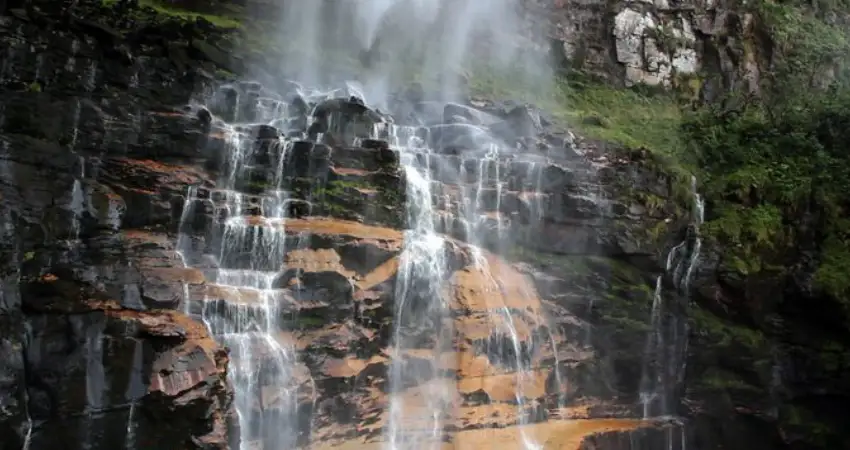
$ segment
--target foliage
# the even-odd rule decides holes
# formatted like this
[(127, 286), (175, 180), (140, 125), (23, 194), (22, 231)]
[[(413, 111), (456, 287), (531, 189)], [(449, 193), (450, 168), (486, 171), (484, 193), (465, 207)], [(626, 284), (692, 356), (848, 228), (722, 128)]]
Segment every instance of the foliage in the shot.
[(850, 138), (850, 89), (837, 81), (832, 87), (818, 94), (810, 92), (806, 97), (787, 97), (781, 102), (759, 101), (739, 98), (721, 105), (708, 106), (687, 115), (682, 126), (683, 136), (701, 169), (705, 194), (712, 201), (713, 219), (705, 226), (711, 237), (734, 249), (744, 249), (737, 254), (744, 259), (738, 269), (744, 273), (761, 270), (771, 263), (782, 266), (782, 258), (792, 257), (803, 240), (813, 240), (821, 250), (821, 264), (815, 278), (817, 285), (828, 293), (842, 299), (850, 299), (850, 283), (845, 275), (850, 268), (850, 237), (846, 215), (849, 204), (843, 199), (850, 188), (850, 157), (844, 145)]
[(538, 83), (534, 80), (523, 82), (517, 75), (483, 69), (471, 71), (470, 84), (474, 94), (502, 98), (523, 97), (568, 123), (584, 135), (621, 144), (631, 148), (644, 148), (665, 155), (673, 154), (681, 148), (677, 131), (681, 116), (679, 105), (673, 95), (660, 92), (642, 92), (636, 89), (619, 89), (586, 79), (576, 77), (569, 79), (557, 76), (554, 83)]
[(770, 71), (765, 74), (771, 83), (764, 86), (769, 89), (768, 99), (773, 102), (782, 102), (800, 95), (805, 95), (809, 88), (824, 81), (824, 75), (828, 76), (832, 72), (839, 77), (846, 75), (847, 67), (843, 60), (850, 49), (850, 41), (844, 29), (839, 25), (831, 23), (829, 19), (835, 11), (843, 14), (847, 6), (844, 0), (824, 0), (815, 2), (759, 0), (753, 3), (752, 8), (766, 34), (770, 36), (773, 56), (770, 62)]

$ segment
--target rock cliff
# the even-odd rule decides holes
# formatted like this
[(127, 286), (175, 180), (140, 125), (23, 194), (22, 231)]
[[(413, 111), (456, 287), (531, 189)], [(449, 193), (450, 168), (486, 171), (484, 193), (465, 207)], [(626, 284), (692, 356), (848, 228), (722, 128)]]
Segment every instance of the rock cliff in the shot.
[(759, 18), (758, 4), (691, 0), (679, 1), (658, 0), (615, 2), (556, 0), (530, 0), (525, 2), (531, 15), (540, 21), (538, 26), (546, 27), (553, 42), (554, 56), (573, 70), (581, 70), (617, 84), (628, 86), (643, 85), (692, 89), (695, 81), (699, 86), (710, 79), (714, 96), (724, 89), (741, 86), (757, 91), (762, 72), (770, 69), (770, 44), (763, 38), (766, 28)]
[[(308, 99), (291, 95), (287, 85), (263, 85), (240, 77), (248, 67), (268, 63), (269, 55), (232, 53), (237, 41), (230, 19), (191, 13), (156, 2), (57, 2), (7, 0), (0, 5), (0, 92), (0, 211), (2, 215), (0, 318), (0, 448), (135, 449), (233, 448), (240, 439), (273, 448), (269, 435), (286, 434), (287, 444), (341, 449), (383, 446), (394, 415), (388, 392), (392, 383), (403, 384), (407, 427), (420, 430), (433, 401), (446, 401), (443, 435), (429, 437), (445, 448), (492, 446), (519, 447), (528, 438), (548, 449), (615, 450), (709, 448), (786, 448), (792, 440), (772, 415), (788, 376), (754, 364), (793, 365), (802, 385), (822, 371), (789, 360), (759, 333), (729, 321), (728, 302), (718, 301), (723, 247), (715, 242), (698, 251), (691, 212), (695, 192), (689, 176), (651, 151), (567, 132), (546, 115), (527, 132), (529, 110), (479, 96), (439, 111), (432, 144), (442, 152), (412, 156), (434, 182), (434, 215), (441, 217), (440, 277), (449, 291), (441, 323), (406, 323), (396, 316), (401, 291), (408, 281), (403, 251), (412, 224), (406, 206), (416, 199), (401, 155), (387, 144), (398, 135), (370, 136), (372, 122), (334, 130), (337, 118), (357, 123), (362, 113), (339, 115), (318, 132), (307, 128)], [(755, 76), (757, 64), (729, 56), (741, 30), (727, 31), (737, 16), (712, 4), (525, 2), (535, 15), (544, 7), (569, 64), (626, 84), (674, 85), (714, 63), (733, 80)], [(489, 129), (513, 138), (526, 158), (461, 157), (454, 147), (470, 138), (460, 122), (477, 120), (479, 113), (495, 118)], [(294, 112), (284, 124), (239, 126), (237, 118), (257, 118), (278, 106)], [(484, 218), (471, 226), (464, 204), (471, 195)], [(681, 280), (695, 254), (700, 262), (689, 291)], [(272, 433), (246, 425), (245, 414), (257, 417)], [(398, 332), (417, 344), (402, 348), (392, 341)], [(222, 6), (177, 4), (215, 14)], [(749, 375), (761, 391), (735, 384)], [(688, 425), (655, 417), (684, 415)], [(829, 385), (831, 396), (847, 390)]]

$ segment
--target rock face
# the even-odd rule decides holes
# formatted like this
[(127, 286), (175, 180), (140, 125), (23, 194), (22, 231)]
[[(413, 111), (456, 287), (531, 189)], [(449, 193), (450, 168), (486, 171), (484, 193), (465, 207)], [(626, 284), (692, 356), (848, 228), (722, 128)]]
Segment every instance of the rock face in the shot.
[(99, 2), (81, 2), (70, 8), (56, 2), (4, 2), (0, 7), (0, 39), (4, 47), (0, 73), (0, 216), (3, 222), (0, 318), (2, 363), (0, 391), (0, 448), (228, 448), (228, 423), (233, 419), (232, 394), (227, 378), (228, 353), (210, 337), (204, 326), (177, 312), (158, 309), (176, 304), (182, 297), (182, 285), (198, 276), (182, 269), (168, 234), (175, 194), (183, 195), (187, 183), (204, 184), (207, 173), (175, 162), (177, 156), (188, 162), (197, 155), (196, 140), (204, 136), (199, 127), (194, 134), (168, 106), (186, 104), (211, 66), (196, 51), (192, 60), (189, 42), (197, 40), (204, 26), (164, 21), (152, 11), (136, 10), (132, 22), (122, 6), (106, 7)]
[[(433, 120), (413, 133), (438, 151), (413, 155), (429, 171), (443, 246), (451, 349), (438, 353), (394, 349), (395, 305), (410, 199), (402, 155), (371, 134), (384, 115), (355, 105), (322, 115), (329, 123), (309, 130), (310, 104), (293, 91), (268, 89), (254, 82), (217, 83), (212, 76), (243, 67), (217, 28), (204, 21), (184, 22), (130, 4), (81, 1), (68, 8), (48, 2), (7, 1), (0, 6), (0, 39), (8, 50), (0, 59), (0, 375), (0, 448), (141, 449), (230, 448), (254, 430), (240, 430), (236, 406), (258, 414), (278, 408), (294, 416), (294, 443), (321, 443), (323, 448), (359, 448), (382, 445), (389, 418), (389, 380), (394, 360), (424, 373), (405, 380), (404, 404), (427, 405), (434, 390), (451, 392), (445, 426), (445, 448), (476, 448), (486, 442), (511, 447), (530, 435), (547, 449), (625, 450), (687, 447), (682, 425), (641, 419), (641, 380), (647, 376), (646, 341), (655, 324), (681, 312), (665, 310), (653, 316), (653, 302), (681, 305), (672, 274), (663, 277), (666, 250), (685, 238), (687, 183), (667, 173), (643, 151), (627, 152), (550, 128), (534, 111), (480, 101), (438, 106)], [(557, 2), (565, 52), (574, 64), (616, 75), (624, 83), (668, 84), (707, 63), (697, 35), (723, 35), (725, 17), (701, 22), (700, 10), (645, 3), (624, 5), (613, 12), (596, 3)], [(770, 415), (774, 403), (750, 413), (690, 379), (730, 381), (712, 374), (712, 358), (724, 357), (720, 370), (746, 371), (752, 360), (731, 351), (754, 342), (724, 322), (710, 332), (697, 327), (686, 385), (687, 407), (672, 411), (696, 418), (689, 446), (751, 448), (768, 435), (774, 448), (783, 448), (784, 438), (771, 426), (747, 428), (746, 420), (717, 421), (737, 407), (742, 417)], [(272, 350), (294, 350), (285, 375), (293, 397), (281, 400), (279, 384), (258, 382), (247, 400), (232, 388), (248, 370), (236, 363), (241, 351), (216, 324), (238, 317), (275, 325)], [(252, 121), (269, 98), (286, 103), (290, 115), (285, 123), (235, 127), (223, 121)], [(525, 159), (463, 154), (483, 136), (509, 142)], [(229, 284), (218, 268), (273, 273), (263, 291)], [(718, 282), (703, 276), (693, 280), (708, 305)], [(233, 178), (233, 137), (241, 138), (245, 166)], [(777, 350), (776, 367), (804, 365), (798, 346), (794, 358)], [(281, 363), (275, 353), (257, 354), (256, 364)], [(760, 362), (772, 351), (768, 344), (756, 342)], [(426, 340), (433, 328), (404, 330)], [(799, 385), (813, 384), (806, 372), (795, 372)], [(483, 217), (468, 217), (469, 197)], [(430, 115), (428, 102), (415, 102), (417, 112)], [(701, 261), (709, 267), (716, 256), (709, 249)], [(522, 414), (528, 426), (513, 427)], [(843, 393), (841, 385), (823, 389)]]
[[(494, 428), (507, 444), (531, 432), (550, 448), (622, 448), (600, 436), (646, 427), (633, 439), (650, 442), (667, 432), (649, 421), (607, 419), (634, 416), (640, 326), (624, 328), (620, 313), (635, 323), (648, 322), (652, 279), (642, 274), (659, 252), (657, 236), (678, 227), (681, 211), (655, 199), (671, 197), (674, 180), (645, 169), (638, 154), (630, 161), (609, 156), (603, 145), (552, 132), (516, 140), (518, 146), (547, 149), (551, 162), (530, 164), (505, 158), (492, 162), (508, 188), (480, 185), (481, 210), (510, 220), (509, 232), (518, 238), (508, 249), (499, 241), (506, 228), (486, 221), (478, 231), (489, 271), (483, 272), (465, 241), (471, 238), (449, 167), (466, 167), (468, 176), (484, 179), (479, 159), (462, 160), (454, 153), (465, 141), (447, 137), (463, 127), (432, 129), (442, 154), (431, 176), (442, 183), (447, 285), (450, 291), (452, 350), (436, 355), (392, 352), (393, 302), (404, 240), (406, 184), (398, 153), (381, 141), (365, 139), (358, 124), (321, 130), (323, 144), (293, 140), (278, 171), (280, 137), (303, 129), (306, 110), (291, 98), (292, 123), (235, 130), (250, 139), (250, 162), (227, 192), (219, 184), (229, 167), (231, 133), (212, 118), (255, 114), (256, 99), (269, 93), (255, 83), (235, 83), (216, 90), (206, 109), (187, 107), (211, 82), (209, 74), (238, 64), (215, 49), (217, 33), (208, 22), (183, 23), (131, 5), (79, 2), (70, 10), (36, 2), (6, 4), (0, 27), (0, 39), (9, 44), (3, 59), (0, 133), (3, 215), (2, 377), (0, 381), (1, 448), (229, 448), (240, 438), (232, 386), (242, 370), (229, 362), (241, 354), (223, 335), (211, 336), (203, 324), (254, 307), (258, 294), (211, 277), (208, 250), (235, 244), (217, 264), (240, 267), (247, 261), (283, 261), (286, 268), (270, 284), (280, 324), (279, 346), (297, 350), (290, 378), (296, 390), (297, 438), (331, 446), (378, 445), (388, 420), (387, 384), (391, 361), (439, 369), (433, 380), (410, 379), (405, 404), (427, 401), (428, 383), (448, 383), (454, 409), (444, 421), (454, 447), (476, 446)], [(478, 121), (476, 114), (493, 114), (498, 123), (483, 124), (505, 139), (539, 132), (540, 122), (523, 110), (501, 111), (497, 105), (453, 105), (450, 120)], [(501, 354), (523, 362), (528, 377), (516, 379), (517, 367), (492, 357), (492, 348), (507, 348), (496, 310), (511, 310), (519, 352)], [(282, 223), (268, 210), (279, 172), (290, 190)], [(270, 255), (275, 247), (244, 246), (277, 228), (282, 232), (285, 253)], [(520, 413), (541, 424), (524, 431), (512, 426)], [(272, 408), (278, 400), (260, 388), (260, 409)], [(240, 214), (222, 210), (238, 192)], [(235, 224), (259, 234), (226, 235)], [(614, 263), (601, 254), (613, 255), (622, 267), (608, 276)], [(380, 115), (361, 115), (370, 129)], [(616, 299), (587, 297), (616, 291)], [(517, 392), (528, 410), (517, 409)], [(589, 185), (599, 194), (587, 199)]]
[(534, 21), (547, 30), (554, 43), (556, 56), (571, 68), (579, 69), (626, 86), (638, 84), (668, 87), (681, 84), (692, 78), (709, 73), (722, 79), (725, 87), (742, 86), (756, 89), (762, 67), (762, 59), (770, 56), (757, 39), (756, 25), (752, 13), (735, 4), (696, 0), (669, 2), (665, 0), (651, 0), (613, 3), (581, 0), (528, 0), (523, 2)]
[[(233, 83), (212, 96), (251, 99), (250, 91), (285, 105), (267, 110), (286, 110), (278, 128), (233, 128), (215, 118), (209, 128), (206, 146), (212, 159), (224, 165), (222, 181), (213, 189), (198, 187), (185, 204), (179, 221), (184, 261), (204, 271), (204, 277), (188, 282), (188, 310), (233, 348), (237, 396), (258, 398), (239, 405), (241, 417), (276, 426), (243, 433), (244, 440), (278, 446), (284, 434), (296, 444), (321, 443), (326, 447), (377, 446), (387, 438), (386, 430), (400, 419), (404, 430), (427, 429), (435, 394), (447, 403), (441, 422), (447, 440), (462, 448), (482, 438), (471, 430), (510, 427), (502, 434), (506, 442), (519, 442), (527, 432), (511, 424), (546, 422), (541, 439), (553, 448), (575, 448), (590, 434), (649, 426), (645, 440), (662, 439), (667, 429), (642, 420), (606, 421), (601, 418), (634, 417), (642, 354), (635, 335), (643, 336), (645, 327), (623, 328), (618, 318), (589, 306), (632, 315), (633, 324), (648, 323), (652, 291), (641, 271), (653, 267), (658, 235), (677, 227), (682, 213), (672, 202), (654, 200), (672, 197), (676, 180), (644, 168), (638, 151), (629, 159), (613, 158), (596, 142), (577, 143), (572, 135), (539, 132), (527, 119), (530, 113), (477, 102), (478, 113), (498, 118), (491, 128), (532, 131), (532, 137), (512, 132), (529, 159), (457, 154), (464, 149), (440, 124), (426, 129), (420, 142), (431, 142), (434, 152), (389, 150), (388, 143), (357, 134), (362, 107), (332, 122), (350, 124), (314, 136), (319, 142), (296, 140), (274, 147), (263, 136), (303, 135), (307, 128), (295, 101), (252, 83)], [(404, 289), (417, 289), (418, 275), (403, 270), (429, 270), (404, 260), (408, 236), (398, 229), (414, 226), (411, 201), (433, 201), (429, 218), (445, 236), (435, 275), (447, 291), (445, 316), (430, 310), (426, 298), (413, 295), (411, 305), (399, 305)], [(255, 103), (213, 103), (216, 117), (262, 114)], [(598, 280), (612, 263), (603, 254), (624, 258), (614, 286)], [(573, 284), (601, 296), (609, 287), (625, 297), (619, 303), (583, 296)], [(422, 175), (431, 179), (430, 197), (418, 199), (410, 186)], [(396, 418), (387, 391), (404, 385), (394, 398), (414, 413)], [(402, 333), (417, 344), (399, 349), (393, 341)], [(382, 132), (394, 139), (421, 126)], [(452, 104), (434, 113), (441, 117), (464, 108)], [(252, 382), (252, 372), (277, 368)], [(438, 330), (450, 330), (443, 348)], [(429, 116), (428, 108), (420, 104), (419, 114)], [(618, 353), (626, 340), (634, 346)], [(472, 124), (462, 132), (482, 129)], [(529, 146), (524, 137), (539, 139)], [(587, 197), (589, 186), (598, 196)]]

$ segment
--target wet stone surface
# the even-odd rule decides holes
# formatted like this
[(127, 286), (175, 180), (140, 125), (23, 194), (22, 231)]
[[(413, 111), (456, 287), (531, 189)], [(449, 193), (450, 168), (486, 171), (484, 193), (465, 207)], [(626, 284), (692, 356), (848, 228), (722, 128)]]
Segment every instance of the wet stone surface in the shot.
[[(202, 22), (174, 24), (142, 9), (136, 22), (89, 1), (70, 11), (38, 1), (39, 9), (18, 9), (0, 20), (0, 38), (9, 50), (0, 57), (0, 288), (0, 447), (115, 449), (232, 449), (239, 442), (272, 450), (309, 442), (336, 445), (378, 443), (391, 420), (413, 435), (423, 426), (418, 408), (433, 408), (436, 396), (454, 411), (441, 421), (448, 434), (480, 429), (516, 429), (515, 424), (634, 415), (638, 386), (627, 366), (638, 367), (651, 301), (651, 285), (660, 236), (682, 223), (673, 202), (648, 202), (643, 194), (672, 198), (668, 180), (632, 161), (613, 159), (596, 144), (558, 130), (532, 109), (484, 102), (398, 105), (416, 113), (398, 120), (377, 111), (342, 90), (321, 95), (293, 84), (290, 91), (275, 91), (253, 82), (216, 83), (209, 74), (239, 64), (209, 49), (219, 37)], [(411, 233), (439, 237), (439, 243), (410, 258)], [(439, 261), (424, 281), (410, 274), (411, 262)], [(639, 423), (591, 426), (576, 436), (645, 426)], [(445, 301), (435, 313), (426, 284), (436, 282)], [(414, 214), (418, 205), (430, 205), (428, 234), (417, 230), (424, 222)], [(389, 390), (412, 410), (405, 415), (391, 411)], [(406, 294), (409, 319), (398, 321), (396, 306)], [(613, 448), (602, 437), (586, 448)], [(605, 259), (612, 254), (626, 263), (624, 268)], [(638, 324), (624, 328), (621, 314)]]

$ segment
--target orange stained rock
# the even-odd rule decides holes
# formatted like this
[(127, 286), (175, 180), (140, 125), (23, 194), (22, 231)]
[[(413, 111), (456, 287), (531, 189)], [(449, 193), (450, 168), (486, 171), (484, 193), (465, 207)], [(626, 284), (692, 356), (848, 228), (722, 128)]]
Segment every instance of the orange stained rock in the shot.
[(132, 192), (139, 194), (148, 195), (155, 195), (158, 194), (154, 191), (145, 189), (137, 188), (128, 188), (129, 191)]
[(455, 410), (461, 405), (461, 399), (457, 389), (456, 380), (452, 378), (437, 377), (422, 382), (415, 386), (409, 388), (397, 395), (402, 399), (404, 405), (405, 415), (409, 420), (414, 421), (419, 419), (430, 420), (431, 413), (436, 403), (444, 400), (448, 402), (439, 406), (448, 416), (449, 418), (455, 416)]
[(350, 322), (336, 323), (325, 326), (321, 328), (304, 331), (297, 334), (296, 338), (295, 346), (300, 350), (306, 349), (315, 342), (327, 341), (332, 342), (337, 350), (347, 352), (349, 349), (349, 342), (361, 339), (365, 339), (369, 340), (374, 338), (374, 332), (366, 328)]
[(388, 361), (387, 358), (380, 356), (374, 356), (368, 360), (352, 357), (348, 357), (341, 359), (330, 359), (325, 362), (323, 368), (323, 373), (328, 376), (335, 378), (347, 378), (356, 376), (369, 366), (373, 364), (384, 364)]
[(187, 114), (182, 112), (172, 111), (157, 111), (155, 112), (151, 112), (151, 115), (159, 116), (164, 117), (187, 117)]
[[(440, 450), (456, 450), (490, 448), (497, 448), (501, 450), (522, 450), (526, 448), (525, 441), (529, 440), (538, 445), (541, 450), (578, 450), (585, 439), (597, 433), (626, 431), (652, 425), (653, 423), (636, 419), (592, 419), (588, 420), (555, 421), (523, 426), (510, 426), (498, 428), (485, 428), (464, 430), (451, 434), (450, 441), (442, 444)], [(367, 442), (364, 438), (356, 438), (346, 441), (325, 443), (314, 447), (314, 450), (380, 450), (386, 445), (380, 441)]]
[(384, 282), (393, 276), (398, 271), (399, 261), (397, 257), (393, 257), (382, 264), (356, 282), (356, 287), (361, 290), (368, 290)]
[[(226, 302), (241, 305), (249, 305), (262, 306), (265, 299), (260, 290), (248, 288), (244, 288), (214, 284), (208, 284), (203, 287), (204, 300), (222, 300)], [(273, 295), (277, 293), (267, 293)]]
[(307, 232), (315, 234), (326, 234), (347, 236), (356, 239), (373, 239), (381, 241), (401, 241), (403, 237), (403, 233), (399, 230), (389, 228), (367, 225), (359, 222), (324, 218), (312, 217), (313, 218), (291, 219), (286, 221), (285, 224), (287, 231), (298, 232)]
[(493, 402), (511, 402), (516, 400), (518, 395), (526, 399), (536, 399), (546, 396), (546, 382), (549, 372), (544, 368), (520, 374), (514, 373), (461, 378), (457, 383), (459, 391), (463, 394), (471, 394), (479, 391), (485, 393)]
[(374, 173), (366, 170), (353, 168), (333, 167), (331, 170), (336, 174), (342, 175), (346, 175), (365, 176)]
[(284, 223), (284, 219), (274, 218), (269, 218), (262, 216), (244, 216), (240, 217), (235, 217), (230, 220), (239, 220), (243, 221), (245, 225), (250, 226), (254, 226), (274, 228), (283, 227), (285, 222)]
[[(157, 172), (163, 176), (172, 177), (172, 181), (187, 184), (195, 184), (204, 180), (203, 176), (198, 168), (190, 166), (178, 165), (169, 164), (153, 160), (145, 159), (136, 159), (124, 157), (118, 157), (111, 159), (120, 165), (121, 170), (131, 172)], [(169, 182), (166, 178), (163, 182)]]
[(184, 282), (190, 284), (202, 284), (206, 281), (203, 272), (197, 269), (185, 267), (162, 267), (158, 268), (149, 268), (145, 269), (145, 275), (148, 277), (154, 277), (169, 281)]
[(46, 282), (54, 282), (58, 280), (57, 276), (51, 273), (46, 273), (48, 274), (44, 274), (41, 278), (41, 281)]
[(454, 355), (452, 368), (456, 370), (459, 377), (475, 377), (498, 373), (498, 371), (490, 362), (486, 355), (481, 355), (477, 354), (466, 346), (461, 346)]
[(200, 351), (202, 356), (198, 370), (179, 372), (170, 369), (157, 374), (152, 374), (150, 390), (161, 390), (168, 395), (174, 395), (178, 392), (194, 385), (202, 381), (210, 374), (226, 370), (223, 366), (219, 367), (221, 348), (210, 335), (204, 325), (180, 312), (169, 310), (142, 311), (122, 310), (105, 310), (106, 315), (120, 320), (134, 322), (138, 324), (144, 332), (154, 336), (180, 339), (180, 343), (159, 356), (161, 361), (155, 362), (154, 366), (171, 367), (171, 360), (181, 356), (188, 357), (197, 361), (199, 357), (195, 352)]
[(124, 238), (132, 240), (139, 240), (141, 241), (155, 243), (163, 245), (170, 243), (171, 241), (167, 235), (163, 233), (158, 233), (137, 229), (126, 229), (119, 232)]
[(301, 269), (307, 272), (313, 272), (330, 271), (337, 272), (345, 276), (350, 278), (354, 276), (354, 272), (348, 270), (342, 265), (340, 257), (336, 250), (330, 249), (298, 249), (287, 252), (285, 259), (285, 266), (289, 269)]
[(453, 308), (470, 311), (479, 311), (483, 312), (506, 307), (511, 309), (524, 310), (539, 316), (542, 305), (535, 288), (527, 276), (521, 273), (492, 254), (486, 253), (484, 259), (483, 267), (469, 266), (462, 270), (456, 271), (451, 280), (453, 291)]
[(357, 240), (367, 240), (393, 248), (399, 248), (404, 234), (399, 230), (389, 228), (367, 225), (359, 222), (333, 219), (322, 217), (312, 217), (296, 219), (277, 219), (260, 216), (243, 216), (242, 219), (246, 225), (276, 228), (281, 228), (288, 233), (305, 233), (319, 235), (335, 235)]
[(586, 420), (549, 422), (518, 427), (470, 430), (457, 433), (452, 442), (444, 446), (444, 450), (458, 450), (472, 448), (499, 448), (505, 450), (519, 450), (524, 448), (523, 441), (527, 439), (538, 444), (544, 450), (578, 450), (585, 438), (598, 433), (631, 430), (650, 424), (641, 420), (617, 419), (592, 419)]
[[(459, 335), (469, 341), (476, 341), (485, 340), (491, 337), (500, 336), (504, 336), (512, 339), (514, 337), (521, 341), (527, 341), (532, 338), (532, 333), (536, 327), (532, 324), (527, 323), (527, 319), (519, 315), (512, 314), (510, 319), (500, 315), (488, 315), (477, 314), (470, 316), (463, 316), (456, 318), (455, 326)], [(540, 317), (539, 323), (543, 323)]]

